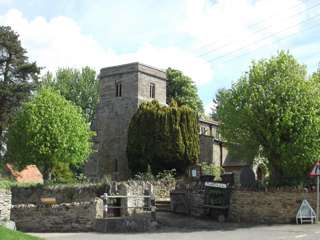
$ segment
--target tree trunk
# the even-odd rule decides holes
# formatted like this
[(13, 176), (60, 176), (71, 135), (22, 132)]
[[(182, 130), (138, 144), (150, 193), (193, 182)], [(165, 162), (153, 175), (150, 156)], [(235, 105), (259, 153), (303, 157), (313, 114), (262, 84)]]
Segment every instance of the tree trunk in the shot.
[(44, 181), (51, 181), (52, 177), (52, 175), (51, 168), (47, 166), (44, 167), (43, 175)]
[[(271, 184), (274, 185), (281, 185), (281, 184), (283, 180), (283, 176), (282, 171), (279, 167), (277, 163), (271, 163), (270, 166), (270, 176)], [(280, 160), (275, 160), (278, 161)]]

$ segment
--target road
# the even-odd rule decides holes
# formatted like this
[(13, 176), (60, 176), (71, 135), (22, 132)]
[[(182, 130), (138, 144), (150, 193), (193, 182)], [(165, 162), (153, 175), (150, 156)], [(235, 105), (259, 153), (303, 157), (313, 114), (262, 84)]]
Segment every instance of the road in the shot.
[(242, 228), (230, 230), (207, 230), (203, 231), (199, 230), (193, 231), (187, 231), (183, 230), (179, 232), (179, 230), (170, 230), (169, 228), (167, 232), (162, 231), (154, 233), (124, 234), (111, 234), (89, 233), (49, 233), (33, 234), (49, 240), (127, 240), (131, 239), (138, 240), (179, 240), (206, 240), (210, 239), (229, 240), (246, 240), (250, 239), (267, 240), (306, 240), (320, 240), (320, 225), (302, 225), (297, 226), (293, 225), (282, 225), (280, 226), (263, 226), (247, 228)]
[(203, 240), (213, 239), (222, 240), (320, 240), (320, 224), (288, 225), (256, 226), (233, 223), (228, 223), (220, 224), (214, 221), (203, 220), (195, 218), (172, 214), (159, 214), (158, 218), (161, 227), (153, 232), (149, 233), (125, 233), (112, 234), (90, 233), (32, 233), (33, 235), (41, 237), (48, 240), (128, 240), (130, 239), (139, 240)]

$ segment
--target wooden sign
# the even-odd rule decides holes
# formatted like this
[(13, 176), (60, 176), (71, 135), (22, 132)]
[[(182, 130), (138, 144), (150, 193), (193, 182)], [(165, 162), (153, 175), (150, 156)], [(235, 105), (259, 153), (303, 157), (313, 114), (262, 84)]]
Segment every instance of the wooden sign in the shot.
[(48, 205), (52, 205), (57, 203), (56, 198), (50, 197), (44, 197), (40, 198), (41, 203)]

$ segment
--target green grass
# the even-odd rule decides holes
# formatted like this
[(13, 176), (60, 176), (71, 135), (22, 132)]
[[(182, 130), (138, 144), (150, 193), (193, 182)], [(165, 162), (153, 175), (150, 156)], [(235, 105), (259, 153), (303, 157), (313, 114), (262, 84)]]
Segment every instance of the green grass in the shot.
[(10, 230), (4, 227), (0, 226), (0, 240), (38, 240), (42, 239), (34, 236), (33, 236), (17, 231)]
[(4, 189), (2, 188), (8, 189), (12, 187), (26, 187), (40, 185), (42, 184), (36, 183), (19, 183), (15, 181), (11, 180), (4, 179), (0, 179), (0, 190), (1, 188)]

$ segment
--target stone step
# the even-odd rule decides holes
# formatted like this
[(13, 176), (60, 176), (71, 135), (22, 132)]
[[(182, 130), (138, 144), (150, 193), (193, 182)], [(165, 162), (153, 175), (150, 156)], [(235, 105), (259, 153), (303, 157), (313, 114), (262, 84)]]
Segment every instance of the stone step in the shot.
[(171, 210), (170, 201), (166, 200), (159, 200), (161, 201), (156, 201), (156, 208), (159, 213), (159, 211), (162, 212), (171, 212)]

